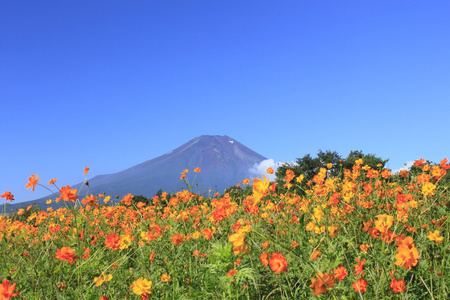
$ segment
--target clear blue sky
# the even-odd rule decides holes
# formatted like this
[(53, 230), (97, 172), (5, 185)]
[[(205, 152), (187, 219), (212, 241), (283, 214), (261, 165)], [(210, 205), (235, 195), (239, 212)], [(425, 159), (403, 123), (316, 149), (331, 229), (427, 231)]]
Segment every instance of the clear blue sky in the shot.
[(84, 166), (90, 166), (88, 177), (116, 172), (161, 155), (200, 135), (228, 135), (264, 156), (278, 162), (294, 160), (308, 153), (315, 155), (319, 149), (336, 151), (344, 157), (351, 150), (360, 150), (390, 159), (387, 167), (398, 170), (407, 161), (424, 158), (437, 162), (450, 155), (449, 127), (450, 87), (450, 0), (423, 1), (403, 0), (351, 1), (312, 0), (274, 1), (141, 0), (125, 1), (68, 1), (2, 0), (0, 4), (0, 99), (1, 103), (0, 192), (11, 191), (18, 202), (48, 195), (48, 191), (38, 187), (34, 193), (24, 188), (31, 174), (39, 174), (42, 183), (57, 177), (59, 186), (82, 182)]

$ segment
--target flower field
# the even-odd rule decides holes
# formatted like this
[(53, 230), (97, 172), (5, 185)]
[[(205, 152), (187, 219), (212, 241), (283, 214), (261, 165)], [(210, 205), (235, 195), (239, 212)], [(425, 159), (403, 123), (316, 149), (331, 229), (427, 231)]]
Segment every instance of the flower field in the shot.
[[(388, 169), (373, 169), (360, 160), (350, 169), (333, 178), (328, 177), (326, 168), (321, 169), (310, 182), (288, 170), (283, 182), (271, 182), (264, 176), (251, 182), (247, 179), (224, 194), (204, 195), (191, 192), (189, 187), (175, 194), (161, 193), (149, 199), (135, 198), (129, 193), (114, 205), (109, 196), (91, 195), (83, 189), (78, 191), (67, 186), (59, 189), (56, 179), (50, 180), (49, 185), (57, 189), (59, 209), (45, 208), (41, 210), (23, 209), (8, 217), (0, 217), (0, 299), (284, 299), (448, 299), (450, 295), (450, 261), (448, 180), (443, 180), (450, 166), (445, 159), (432, 167), (423, 160), (416, 160), (415, 165), (419, 172), (402, 171), (394, 175)], [(32, 189), (41, 184), (39, 176), (32, 175), (26, 187)], [(187, 183), (190, 173), (187, 169), (181, 173), (181, 179)], [(14, 201), (11, 193), (3, 192), (4, 201)], [(195, 168), (195, 175), (202, 176), (200, 169)]]

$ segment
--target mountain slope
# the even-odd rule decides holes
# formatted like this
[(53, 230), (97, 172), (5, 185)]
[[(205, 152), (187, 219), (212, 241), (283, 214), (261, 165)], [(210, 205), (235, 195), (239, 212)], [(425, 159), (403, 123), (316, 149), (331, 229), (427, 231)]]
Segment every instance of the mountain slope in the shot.
[[(227, 188), (238, 183), (243, 179), (251, 176), (249, 170), (253, 166), (266, 158), (228, 136), (204, 135), (195, 138), (168, 153), (116, 173), (96, 176), (89, 180), (89, 194), (100, 194), (124, 196), (128, 193), (150, 197), (154, 195), (160, 189), (167, 192), (175, 192), (187, 187), (180, 179), (180, 174), (184, 169), (188, 169), (187, 177), (191, 182), (194, 176), (194, 168), (198, 167), (202, 170), (191, 184), (199, 184), (192, 189), (201, 193), (209, 190), (222, 192)], [(55, 197), (51, 195), (32, 201), (43, 207), (44, 201)], [(71, 187), (79, 189), (81, 182)], [(85, 195), (86, 191), (85, 185), (80, 195)], [(20, 207), (25, 203), (19, 203)], [(12, 209), (17, 205), (11, 205)]]

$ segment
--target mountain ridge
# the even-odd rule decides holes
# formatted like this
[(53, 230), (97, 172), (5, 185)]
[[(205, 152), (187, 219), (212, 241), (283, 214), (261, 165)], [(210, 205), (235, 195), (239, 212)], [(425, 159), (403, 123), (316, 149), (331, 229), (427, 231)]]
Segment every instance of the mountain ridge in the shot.
[[(229, 136), (209, 135), (201, 135), (162, 155), (114, 173), (98, 175), (89, 179), (89, 194), (102, 194), (122, 197), (128, 193), (135, 195), (143, 195), (150, 198), (161, 189), (167, 192), (176, 192), (186, 188), (185, 184), (180, 178), (180, 174), (183, 170), (188, 169), (187, 178), (192, 181), (194, 168), (200, 167), (201, 172), (196, 175), (195, 182), (190, 182), (194, 187), (193, 191), (201, 193), (209, 190), (221, 192), (225, 189), (230, 187), (251, 176), (250, 168), (267, 159)], [(54, 194), (33, 200), (11, 205), (9, 209), (20, 207), (35, 203), (44, 208), (48, 199), (55, 199)], [(70, 186), (79, 190), (83, 182)], [(84, 185), (79, 197), (87, 192)], [(54, 206), (59, 208), (59, 203)]]

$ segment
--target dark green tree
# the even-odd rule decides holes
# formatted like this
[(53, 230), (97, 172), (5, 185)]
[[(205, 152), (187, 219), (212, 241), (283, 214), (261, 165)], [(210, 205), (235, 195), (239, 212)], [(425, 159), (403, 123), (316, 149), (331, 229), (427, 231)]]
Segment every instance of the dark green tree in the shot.
[[(385, 160), (373, 154), (365, 154), (361, 151), (351, 151), (345, 159), (344, 159), (335, 151), (328, 150), (324, 152), (319, 150), (316, 158), (314, 158), (309, 154), (297, 159), (295, 163), (288, 163), (284, 164), (277, 169), (276, 175), (278, 184), (283, 184), (283, 180), (286, 174), (286, 170), (290, 169), (294, 171), (296, 177), (302, 174), (305, 176), (304, 182), (305, 184), (312, 179), (318, 173), (321, 168), (326, 168), (329, 170), (327, 176), (331, 177), (335, 177), (342, 173), (343, 169), (352, 169), (358, 159), (363, 159), (365, 165), (367, 165), (375, 169), (379, 169), (383, 168), (388, 160)], [(332, 163), (332, 168), (327, 168), (327, 164)]]
[(336, 176), (340, 173), (339, 164), (341, 157), (336, 151), (332, 151), (328, 150), (324, 152), (321, 150), (319, 150), (316, 158), (312, 158), (309, 154), (297, 159), (295, 163), (287, 163), (282, 165), (278, 168), (276, 173), (277, 181), (280, 180), (281, 181), (285, 178), (286, 170), (290, 169), (294, 171), (296, 177), (302, 174), (305, 176), (305, 182), (312, 180), (314, 176), (318, 173), (321, 168), (326, 168), (327, 164), (331, 163), (333, 166), (330, 170), (330, 176)]

